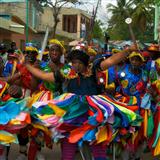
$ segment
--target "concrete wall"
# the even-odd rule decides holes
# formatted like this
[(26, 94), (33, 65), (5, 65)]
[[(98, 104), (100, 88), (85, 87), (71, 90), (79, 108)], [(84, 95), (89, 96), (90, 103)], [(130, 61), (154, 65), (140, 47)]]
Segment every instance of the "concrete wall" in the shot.
[[(81, 22), (81, 18), (82, 16), (86, 18), (89, 21), (91, 17), (89, 16), (91, 15), (89, 15), (83, 11), (79, 9), (71, 8), (62, 8), (60, 13), (59, 15), (59, 19), (60, 21), (57, 26), (56, 34), (70, 38), (74, 39), (78, 39), (80, 38)], [(54, 24), (53, 14), (52, 13), (52, 9), (48, 7), (44, 7), (46, 8), (42, 8), (44, 9), (44, 13), (41, 16), (41, 22), (38, 28), (39, 31), (45, 31), (47, 25), (48, 26), (51, 28), (52, 28)], [(77, 15), (77, 33), (71, 33), (64, 31), (63, 30), (63, 15)]]

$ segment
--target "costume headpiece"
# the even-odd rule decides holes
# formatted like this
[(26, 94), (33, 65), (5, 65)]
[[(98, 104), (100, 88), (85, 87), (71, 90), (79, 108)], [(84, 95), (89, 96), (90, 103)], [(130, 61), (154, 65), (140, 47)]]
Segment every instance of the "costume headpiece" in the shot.
[(114, 48), (113, 50), (112, 48), (112, 53), (115, 54), (121, 52), (121, 50)]
[(160, 52), (159, 47), (157, 44), (153, 44), (148, 47), (148, 51), (156, 52)]
[(72, 61), (72, 60), (77, 59), (81, 61), (85, 66), (87, 66), (89, 62), (89, 55), (87, 55), (84, 51), (80, 50), (75, 49), (77, 50), (73, 50), (69, 53), (68, 58), (68, 59)]
[(26, 43), (25, 51), (31, 52), (35, 52), (38, 53), (38, 52), (37, 48), (32, 44), (34, 43), (29, 42), (31, 43)]
[(87, 54), (90, 56), (96, 56), (97, 54), (97, 53), (94, 49), (89, 47), (87, 51)]
[(57, 45), (61, 47), (63, 55), (65, 52), (64, 44), (58, 40), (56, 39), (51, 39), (49, 42), (49, 47), (54, 46), (52, 45)]
[(140, 57), (143, 62), (145, 61), (144, 57), (138, 52), (133, 52), (129, 55), (129, 59), (130, 58), (137, 56)]

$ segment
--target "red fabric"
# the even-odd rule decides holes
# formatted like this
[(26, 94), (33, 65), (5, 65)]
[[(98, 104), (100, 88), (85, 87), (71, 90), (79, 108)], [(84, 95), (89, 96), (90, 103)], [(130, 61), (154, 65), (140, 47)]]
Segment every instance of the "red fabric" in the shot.
[(69, 132), (79, 127), (69, 124), (65, 123), (62, 123), (59, 127), (58, 125), (58, 130), (65, 131), (65, 132)]
[(104, 118), (103, 113), (99, 107), (93, 102), (92, 101), (90, 97), (88, 96), (86, 96), (86, 98), (90, 106), (92, 106), (96, 111), (97, 109), (97, 113), (98, 113), (96, 117), (96, 119), (99, 123), (103, 122)]
[(31, 87), (30, 83), (32, 78), (32, 74), (28, 71), (26, 67), (21, 64), (17, 64), (17, 68), (18, 70), (21, 74), (21, 76), (22, 84), (24, 88), (31, 89)]
[(87, 123), (82, 126), (72, 131), (71, 132), (70, 136), (69, 137), (69, 142), (72, 143), (77, 143), (84, 135), (88, 130), (93, 130), (91, 129), (95, 128), (95, 126), (91, 126), (91, 125)]
[(139, 81), (136, 86), (136, 89), (140, 92), (144, 91), (145, 90), (145, 86), (143, 81)]
[(103, 96), (106, 98), (110, 101), (115, 103), (128, 109), (133, 111), (133, 112), (137, 111), (139, 107), (136, 105), (126, 105), (120, 102), (116, 101), (115, 101), (107, 96)]
[(35, 160), (36, 159), (36, 155), (38, 150), (38, 145), (32, 140), (30, 143), (28, 153), (28, 160)]
[(7, 101), (12, 97), (8, 94), (7, 94), (2, 97), (2, 101), (6, 102)]

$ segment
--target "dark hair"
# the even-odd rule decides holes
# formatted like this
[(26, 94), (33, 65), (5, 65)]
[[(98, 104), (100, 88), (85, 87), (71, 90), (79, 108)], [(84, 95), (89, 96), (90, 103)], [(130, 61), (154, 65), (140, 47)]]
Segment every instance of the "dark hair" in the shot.
[(88, 66), (89, 61), (89, 57), (84, 51), (78, 50), (74, 50), (72, 51), (68, 54), (67, 60), (68, 59), (70, 61), (77, 59), (81, 61), (85, 66)]

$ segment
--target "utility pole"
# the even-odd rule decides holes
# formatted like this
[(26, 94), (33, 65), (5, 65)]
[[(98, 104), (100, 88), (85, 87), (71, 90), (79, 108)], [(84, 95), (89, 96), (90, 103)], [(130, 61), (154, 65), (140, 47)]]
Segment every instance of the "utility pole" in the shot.
[(28, 13), (29, 5), (29, 0), (26, 0), (26, 23), (25, 32), (26, 36), (25, 34), (26, 38), (26, 43), (28, 43), (28, 38), (29, 26), (28, 28), (29, 22), (29, 17)]
[(93, 32), (94, 25), (95, 23), (95, 19), (97, 14), (99, 3), (100, 5), (101, 0), (98, 0), (97, 3), (95, 11), (93, 17), (93, 25), (91, 27), (91, 32)]

